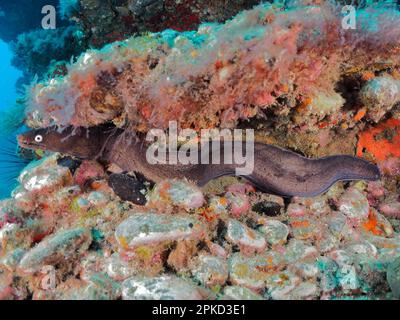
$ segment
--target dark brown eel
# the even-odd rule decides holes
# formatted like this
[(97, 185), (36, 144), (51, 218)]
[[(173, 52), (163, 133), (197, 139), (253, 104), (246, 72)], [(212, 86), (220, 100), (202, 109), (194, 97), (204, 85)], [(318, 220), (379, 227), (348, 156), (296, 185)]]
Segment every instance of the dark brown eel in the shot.
[[(151, 181), (158, 182), (165, 179), (178, 178), (186, 178), (201, 186), (213, 179), (228, 175), (235, 175), (235, 165), (220, 164), (179, 165), (153, 165), (148, 163), (146, 159), (147, 146), (136, 137), (118, 129), (112, 129), (99, 126), (86, 129), (68, 127), (62, 131), (52, 128), (33, 130), (18, 136), (19, 143), (21, 147), (33, 149), (40, 149), (58, 152), (83, 159), (94, 159), (110, 163), (114, 163), (127, 172), (138, 172)], [(255, 158), (253, 175), (243, 176), (264, 192), (287, 197), (295, 196), (310, 197), (318, 195), (326, 191), (337, 181), (354, 180), (367, 180), (372, 181), (380, 179), (380, 173), (377, 166), (365, 160), (351, 156), (343, 155), (338, 155), (315, 159), (306, 158), (294, 152), (270, 145), (255, 142)]]

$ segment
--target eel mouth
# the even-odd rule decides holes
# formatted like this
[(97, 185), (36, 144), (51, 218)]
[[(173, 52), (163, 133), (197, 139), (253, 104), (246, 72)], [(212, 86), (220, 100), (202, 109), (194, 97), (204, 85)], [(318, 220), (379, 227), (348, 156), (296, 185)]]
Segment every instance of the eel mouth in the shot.
[(30, 141), (23, 135), (18, 135), (17, 138), (18, 143), (21, 148), (32, 149), (45, 149), (45, 145), (40, 143)]

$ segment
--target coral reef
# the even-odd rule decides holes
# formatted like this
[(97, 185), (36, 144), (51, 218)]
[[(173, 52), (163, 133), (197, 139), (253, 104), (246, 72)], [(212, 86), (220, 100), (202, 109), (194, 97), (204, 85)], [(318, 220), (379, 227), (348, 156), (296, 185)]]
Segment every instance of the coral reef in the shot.
[[(293, 198), (286, 207), (282, 198), (261, 193), (238, 181), (234, 184), (228, 181), (228, 187), (216, 187), (202, 191), (188, 182), (177, 180), (163, 181), (147, 194), (148, 205), (138, 206), (119, 199), (101, 175), (95, 181), (86, 176), (87, 181), (82, 186), (82, 171), (98, 172), (96, 163), (76, 163), (68, 168), (57, 154), (29, 166), (19, 177), (20, 185), (11, 198), (0, 203), (0, 289), (2, 299), (24, 299), (31, 296), (35, 299), (262, 299), (327, 299), (351, 297), (393, 298), (398, 296), (397, 258), (400, 254), (400, 225), (396, 219), (384, 216), (382, 206), (400, 206), (399, 200), (390, 200), (390, 191), (378, 183), (355, 183), (345, 189), (341, 183), (324, 195), (313, 198)], [(238, 196), (249, 205), (241, 206), (240, 214), (233, 195)], [(279, 215), (269, 209), (272, 205), (281, 209)], [(136, 290), (140, 286), (147, 290)]]
[[(331, 134), (343, 135), (342, 154), (355, 147), (357, 131), (370, 119), (376, 122), (395, 109), (398, 96), (398, 44), (400, 33), (395, 26), (400, 17), (396, 10), (368, 7), (360, 10), (358, 17), (360, 28), (351, 31), (341, 28), (340, 7), (329, 3), (317, 6), (300, 6), (284, 8), (266, 3), (242, 13), (224, 24), (202, 24), (196, 32), (167, 31), (133, 38), (111, 44), (100, 50), (91, 50), (82, 55), (76, 63), (67, 66), (67, 75), (32, 85), (28, 95), (28, 123), (32, 126), (66, 125), (89, 126), (111, 121), (120, 126), (130, 125), (131, 130), (146, 131), (151, 127), (166, 128), (170, 120), (176, 120), (182, 128), (233, 127), (246, 120), (264, 119), (265, 131), (276, 143), (293, 147), (311, 155), (337, 148)], [(279, 141), (282, 132), (286, 132), (285, 141)], [(300, 147), (295, 140), (304, 141)]]
[[(334, 1), (292, 1), (261, 4), (223, 23), (226, 18), (243, 7), (245, 1), (236, 1), (231, 11), (221, 12), (222, 1), (195, 0), (181, 3), (201, 14), (187, 25), (173, 26), (168, 9), (163, 18), (158, 15), (170, 1), (129, 1), (65, 0), (60, 2), (63, 15), (77, 21), (89, 41), (96, 45), (117, 40), (101, 49), (86, 50), (76, 61), (65, 64), (45, 79), (32, 83), (27, 92), (27, 124), (32, 127), (96, 126), (110, 123), (131, 133), (145, 133), (151, 128), (167, 129), (169, 120), (177, 120), (181, 128), (256, 128), (257, 140), (294, 149), (308, 156), (340, 154), (356, 155), (375, 162), (381, 168), (382, 180), (372, 182), (339, 182), (321, 196), (284, 198), (263, 193), (241, 178), (226, 177), (215, 180), (201, 189), (186, 179), (167, 179), (152, 185), (133, 172), (127, 175), (114, 164), (44, 153), (41, 160), (33, 162), (21, 172), (11, 198), (0, 202), (0, 299), (84, 299), (88, 300), (193, 299), (223, 300), (228, 299), (277, 300), (300, 299), (399, 299), (400, 213), (400, 163), (399, 144), (400, 110), (399, 12), (395, 7), (370, 1), (358, 10), (356, 30), (346, 30), (341, 27), (341, 7)], [(147, 28), (157, 18), (156, 32), (124, 39)], [(198, 25), (204, 19), (218, 22), (200, 24), (197, 31), (181, 31)], [(101, 17), (101, 22), (94, 22), (95, 13)], [(88, 31), (95, 24), (100, 28)]]

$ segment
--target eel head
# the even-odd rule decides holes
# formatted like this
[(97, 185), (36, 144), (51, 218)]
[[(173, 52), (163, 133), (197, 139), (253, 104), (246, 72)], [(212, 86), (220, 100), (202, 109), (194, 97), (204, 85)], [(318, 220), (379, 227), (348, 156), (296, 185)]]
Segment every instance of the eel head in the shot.
[(109, 129), (99, 127), (87, 128), (79, 127), (77, 128), (70, 126), (62, 129), (55, 127), (50, 127), (41, 129), (37, 129), (26, 132), (18, 136), (18, 142), (21, 147), (24, 148), (37, 150), (38, 149), (49, 151), (58, 152), (83, 159), (95, 159), (101, 157), (105, 145), (111, 134)]

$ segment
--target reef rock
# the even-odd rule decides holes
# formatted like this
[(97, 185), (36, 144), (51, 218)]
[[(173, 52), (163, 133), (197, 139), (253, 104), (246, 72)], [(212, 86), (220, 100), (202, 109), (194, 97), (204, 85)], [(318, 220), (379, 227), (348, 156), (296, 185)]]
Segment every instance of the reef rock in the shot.
[(203, 300), (202, 292), (188, 281), (178, 277), (164, 275), (166, 276), (161, 276), (152, 278), (138, 277), (133, 277), (126, 280), (122, 283), (122, 296), (124, 300)]
[(387, 272), (387, 278), (393, 294), (396, 299), (400, 299), (400, 258), (398, 258), (392, 262), (389, 266)]
[(75, 258), (77, 254), (85, 252), (91, 243), (91, 235), (87, 230), (80, 228), (79, 229), (65, 230), (61, 230), (57, 233), (49, 237), (27, 252), (22, 259), (18, 267), (19, 271), (25, 274), (28, 273), (33, 273), (41, 269), (44, 265), (57, 263), (57, 262), (70, 259)]
[(387, 112), (391, 110), (392, 107), (400, 101), (400, 81), (390, 77), (377, 77), (367, 82), (360, 92), (360, 97), (362, 102), (368, 109), (368, 114), (371, 119), (377, 123)]
[(146, 213), (134, 213), (117, 227), (115, 233), (115, 237), (122, 248), (127, 249), (145, 245), (149, 245), (188, 239), (199, 239), (204, 236), (205, 231), (203, 226), (200, 221), (190, 216), (178, 215), (153, 214), (148, 212)]
[(202, 285), (209, 287), (213, 287), (217, 285), (223, 286), (228, 278), (228, 270), (226, 261), (218, 257), (204, 255), (199, 256), (197, 264), (192, 272), (195, 279), (199, 280)]
[[(170, 121), (176, 120), (183, 128), (233, 127), (240, 120), (252, 118), (266, 109), (276, 115), (286, 115), (295, 110), (298, 118), (295, 123), (289, 124), (280, 116), (276, 127), (285, 127), (290, 131), (295, 126), (315, 131), (325, 128), (349, 127), (355, 121), (347, 115), (337, 112), (343, 103), (343, 98), (336, 90), (341, 77), (366, 68), (366, 64), (372, 68), (387, 60), (394, 66), (399, 64), (395, 48), (400, 38), (396, 22), (400, 19), (397, 11), (388, 8), (383, 13), (391, 18), (380, 20), (380, 15), (369, 7), (359, 10), (358, 22), (367, 26), (381, 25), (382, 30), (392, 30), (381, 37), (379, 28), (365, 27), (356, 32), (349, 32), (342, 27), (340, 6), (325, 4), (317, 6), (288, 5), (287, 11), (278, 6), (265, 3), (242, 13), (224, 24), (202, 24), (197, 31), (182, 33), (169, 30), (114, 43), (100, 50), (88, 50), (73, 64), (67, 66), (67, 75), (32, 85), (28, 99), (28, 116), (30, 125), (37, 126), (61, 125), (90, 126), (112, 121), (122, 127), (128, 119), (131, 129), (146, 131), (150, 128), (167, 128)], [(374, 96), (366, 85), (367, 96)], [(285, 98), (286, 104), (278, 103)], [(311, 109), (312, 117), (306, 110)]]
[(267, 243), (263, 235), (257, 231), (253, 230), (242, 224), (238, 221), (233, 219), (228, 220), (226, 239), (233, 244), (238, 245), (241, 251), (247, 254), (255, 252), (262, 252), (266, 247)]

